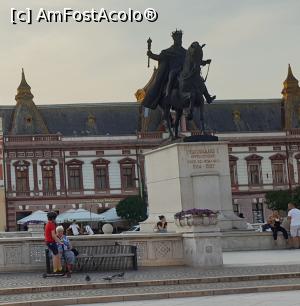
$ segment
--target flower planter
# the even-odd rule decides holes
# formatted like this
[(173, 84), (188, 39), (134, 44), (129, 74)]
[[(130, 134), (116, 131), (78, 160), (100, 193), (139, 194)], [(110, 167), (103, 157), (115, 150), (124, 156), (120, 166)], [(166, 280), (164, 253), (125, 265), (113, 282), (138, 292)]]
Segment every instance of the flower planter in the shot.
[(215, 231), (217, 222), (218, 222), (217, 218), (217, 214), (212, 214), (209, 216), (187, 215), (180, 218), (175, 218), (175, 224), (176, 224), (178, 228), (178, 232), (206, 232)]

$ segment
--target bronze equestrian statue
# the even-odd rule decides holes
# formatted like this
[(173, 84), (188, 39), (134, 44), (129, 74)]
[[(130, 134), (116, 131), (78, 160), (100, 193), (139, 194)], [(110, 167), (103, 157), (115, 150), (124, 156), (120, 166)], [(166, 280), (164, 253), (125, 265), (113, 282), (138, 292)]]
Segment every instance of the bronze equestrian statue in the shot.
[(151, 83), (143, 101), (143, 106), (148, 108), (155, 109), (159, 106), (162, 108), (165, 120), (170, 133), (170, 137), (174, 138), (170, 116), (171, 109), (176, 111), (176, 118), (174, 126), (175, 134), (175, 138), (178, 138), (178, 126), (184, 109), (188, 110), (187, 120), (193, 119), (193, 113), (194, 107), (200, 107), (200, 118), (201, 130), (205, 133), (203, 113), (204, 96), (207, 103), (212, 103), (216, 96), (210, 96), (206, 87), (205, 82), (201, 75), (201, 67), (210, 64), (211, 60), (203, 60), (203, 47), (197, 42), (192, 43), (188, 50), (182, 47), (182, 31), (177, 30), (171, 33), (174, 43), (170, 48), (163, 50), (158, 56), (150, 51), (151, 43), (151, 39), (148, 43), (148, 50), (147, 54), (149, 58), (158, 61), (158, 68), (154, 79)]

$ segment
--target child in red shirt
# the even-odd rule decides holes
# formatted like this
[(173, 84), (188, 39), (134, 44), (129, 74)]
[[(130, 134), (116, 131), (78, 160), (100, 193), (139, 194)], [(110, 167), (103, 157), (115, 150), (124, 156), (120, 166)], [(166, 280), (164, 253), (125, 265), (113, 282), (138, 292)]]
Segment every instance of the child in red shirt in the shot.
[(50, 212), (47, 214), (48, 220), (48, 222), (45, 227), (45, 240), (46, 244), (53, 254), (53, 269), (54, 273), (62, 271), (62, 267), (59, 254), (58, 251), (57, 243), (61, 245), (61, 240), (57, 237), (56, 232), (56, 227), (55, 220), (57, 216), (58, 215), (54, 212)]

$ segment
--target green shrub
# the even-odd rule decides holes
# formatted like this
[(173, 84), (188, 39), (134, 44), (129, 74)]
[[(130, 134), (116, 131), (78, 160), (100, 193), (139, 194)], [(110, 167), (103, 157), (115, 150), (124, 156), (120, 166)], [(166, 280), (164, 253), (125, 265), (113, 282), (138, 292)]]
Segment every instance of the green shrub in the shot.
[(136, 224), (143, 221), (147, 218), (147, 206), (144, 200), (139, 196), (130, 196), (122, 200), (117, 204), (116, 209), (118, 216), (129, 221), (130, 224)]

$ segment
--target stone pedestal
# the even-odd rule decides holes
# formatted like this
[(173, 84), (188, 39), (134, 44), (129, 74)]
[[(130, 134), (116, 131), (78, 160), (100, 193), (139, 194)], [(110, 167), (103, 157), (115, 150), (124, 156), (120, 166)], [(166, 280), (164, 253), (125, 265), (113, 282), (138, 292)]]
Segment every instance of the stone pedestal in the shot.
[(241, 229), (246, 229), (246, 224), (244, 220), (237, 217), (233, 212), (232, 203), (228, 148), (227, 143), (223, 142), (194, 142), (190, 143), (175, 143), (150, 151), (145, 154), (145, 159), (147, 186), (149, 205), (149, 218), (141, 224), (141, 231), (152, 232), (154, 226), (158, 221), (158, 215), (165, 215), (168, 223), (168, 231), (176, 231), (176, 227), (174, 223), (174, 214), (182, 210), (194, 208), (217, 210), (220, 212), (218, 219), (218, 225), (222, 230)]
[(44, 236), (44, 223), (34, 223), (30, 224), (29, 222), (28, 227), (28, 232), (30, 232), (32, 237), (39, 237)]
[(219, 266), (223, 264), (223, 260), (222, 249), (220, 238), (221, 234), (218, 230), (213, 232), (204, 232), (186, 233), (182, 234), (183, 240), (184, 260), (187, 265), (196, 267)]

